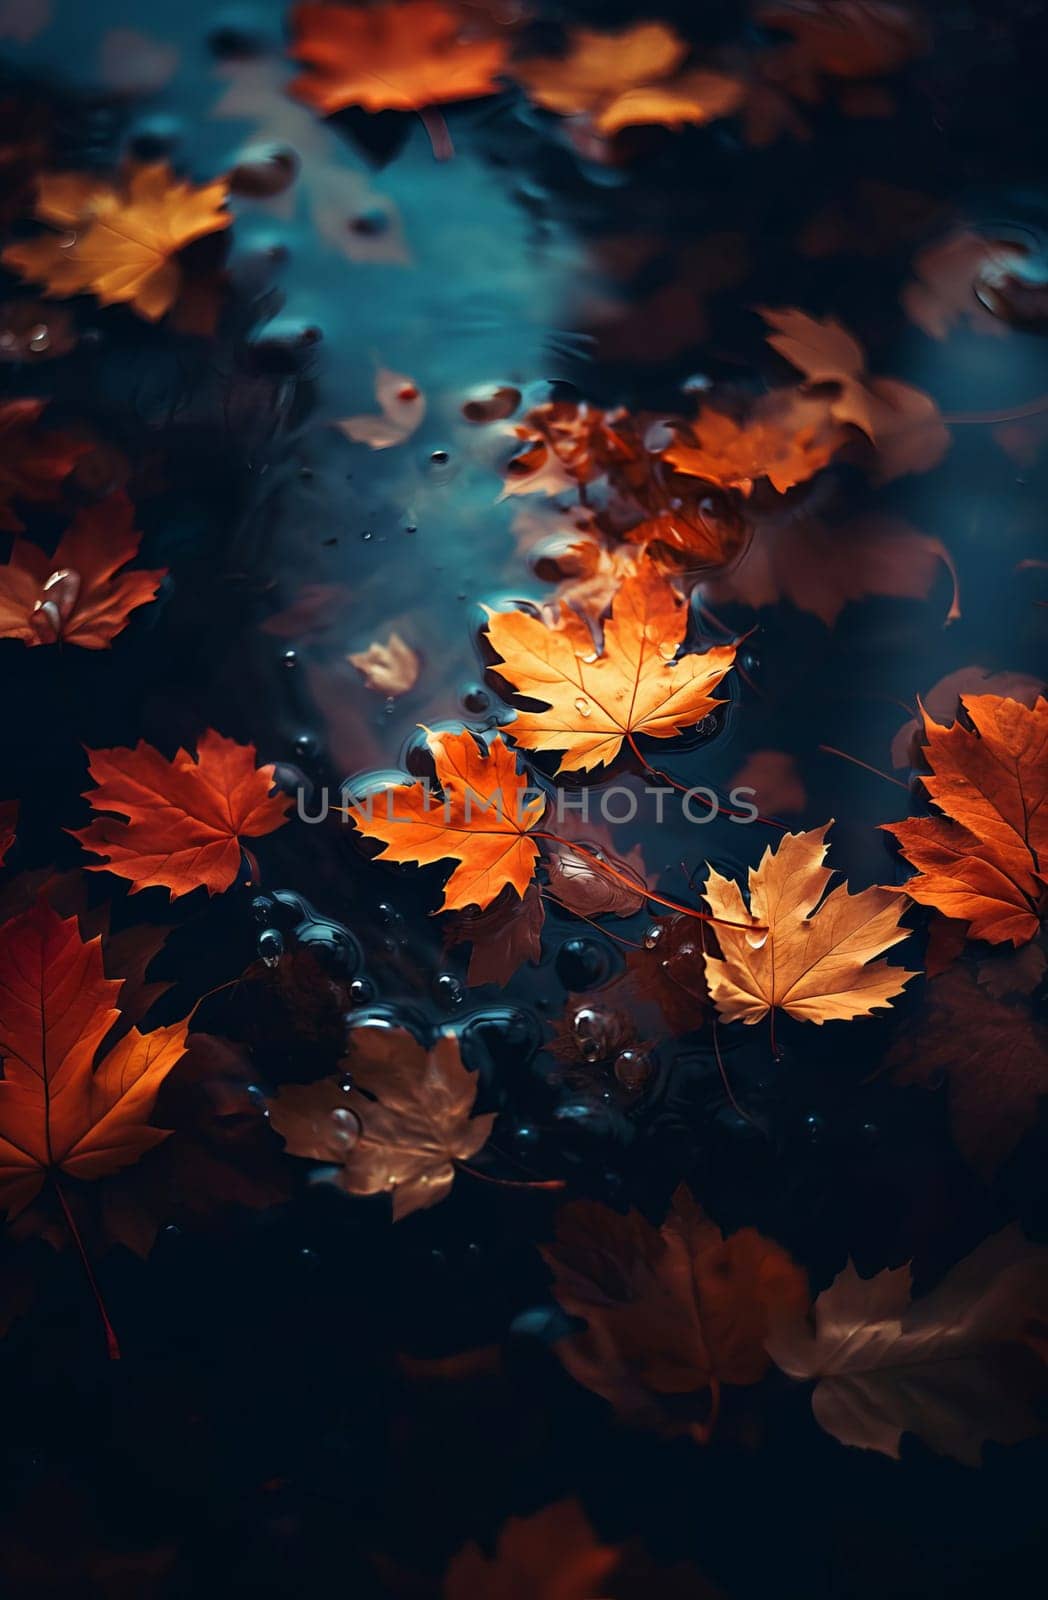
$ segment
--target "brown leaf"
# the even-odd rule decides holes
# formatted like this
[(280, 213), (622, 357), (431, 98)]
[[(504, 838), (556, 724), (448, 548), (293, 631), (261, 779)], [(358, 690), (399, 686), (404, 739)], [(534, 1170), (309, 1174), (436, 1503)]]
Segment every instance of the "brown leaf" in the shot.
[(542, 897), (537, 884), (532, 883), (520, 899), (508, 884), (484, 911), (452, 913), (445, 924), (445, 949), (471, 942), (472, 948), (467, 978), (470, 987), (488, 983), (506, 985), (524, 962), (538, 963), (541, 957), (541, 936), (545, 916)]
[(347, 660), (362, 673), (367, 689), (388, 697), (395, 697), (409, 692), (416, 685), (420, 669), (419, 657), (394, 629), (385, 644), (375, 641), (364, 652), (350, 653)]
[[(456, 1037), (445, 1032), (428, 1052), (407, 1030), (375, 1024), (352, 1029), (341, 1075), (305, 1085), (285, 1084), (271, 1104), (269, 1118), (292, 1154), (340, 1164), (335, 1182), (352, 1195), (391, 1194), (394, 1221), (444, 1200), (453, 1184), (456, 1162), (472, 1158), (485, 1145), (496, 1119), (492, 1113), (471, 1117), (478, 1081), (462, 1064)], [(343, 1088), (345, 1073), (351, 1074), (352, 1089)]]
[(1029, 1244), (1014, 1225), (988, 1239), (950, 1272), (931, 1293), (911, 1303), (909, 1266), (885, 1270), (870, 1279), (860, 1278), (851, 1262), (814, 1304), (814, 1328), (802, 1317), (775, 1327), (767, 1345), (775, 1362), (794, 1378), (817, 1378), (811, 1406), (821, 1427), (844, 1444), (899, 1458), (902, 1434), (915, 1433), (932, 1451), (978, 1466), (983, 1442), (1013, 1443), (1040, 1430), (1033, 1402), (1044, 1392), (1043, 1327), (1048, 1308), (1048, 1249)]
[(990, 312), (975, 293), (981, 282), (994, 283), (1021, 271), (1030, 249), (1019, 243), (987, 238), (964, 230), (919, 252), (914, 261), (914, 278), (903, 288), (901, 300), (909, 318), (932, 338), (944, 340), (955, 325), (964, 321), (977, 333), (1005, 336), (1009, 330), (1006, 323)]
[(807, 805), (807, 793), (794, 757), (783, 751), (763, 749), (751, 752), (744, 763), (731, 780), (732, 790), (749, 789), (753, 791), (754, 802), (764, 815), (802, 813)]
[(413, 434), (424, 419), (426, 408), (425, 396), (412, 378), (380, 367), (376, 375), (375, 389), (380, 415), (351, 416), (333, 424), (351, 440), (367, 444), (374, 450), (384, 449), (403, 442)]
[(527, 1517), (510, 1517), (501, 1528), (493, 1556), (489, 1560), (476, 1543), (468, 1543), (452, 1558), (444, 1578), (443, 1600), (596, 1600), (607, 1591), (606, 1579), (619, 1563), (620, 1550), (599, 1544), (582, 1508), (573, 1500), (563, 1500)]
[[(951, 726), (958, 716), (962, 696), (988, 694), (1013, 699), (1031, 708), (1045, 688), (1043, 680), (1025, 674), (1009, 672), (991, 673), (979, 665), (957, 669), (940, 680), (920, 699), (925, 711), (938, 725)], [(891, 742), (892, 766), (897, 769), (921, 765), (921, 721), (915, 716), (902, 726)]]
[(720, 1383), (747, 1385), (759, 1381), (769, 1365), (764, 1343), (771, 1327), (785, 1315), (805, 1313), (808, 1303), (806, 1277), (778, 1245), (748, 1228), (726, 1238), (702, 1213), (685, 1189), (679, 1188), (660, 1230), (634, 1210), (625, 1216), (587, 1200), (569, 1203), (558, 1215), (555, 1241), (541, 1251), (554, 1276), (553, 1291), (565, 1311), (586, 1321), (586, 1330), (567, 1336), (557, 1347), (562, 1360), (574, 1378), (609, 1401), (624, 1419), (670, 1433), (686, 1432), (701, 1443), (708, 1439), (715, 1421)]
[(954, 966), (929, 983), (921, 1019), (896, 1040), (885, 1062), (896, 1083), (934, 1089), (947, 1080), (951, 1135), (964, 1158), (984, 1177), (990, 1176), (1015, 1148), (1035, 1120), (1039, 1097), (1048, 1093), (1048, 1029), (1035, 1018), (1029, 1004), (1006, 1004), (963, 967)]

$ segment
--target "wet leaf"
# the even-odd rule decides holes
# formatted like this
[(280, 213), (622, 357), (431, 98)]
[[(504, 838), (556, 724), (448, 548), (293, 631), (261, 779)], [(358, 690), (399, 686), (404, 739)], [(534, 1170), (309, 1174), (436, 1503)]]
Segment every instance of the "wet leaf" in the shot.
[(473, 944), (466, 981), (471, 987), (487, 983), (505, 985), (525, 962), (538, 963), (541, 958), (541, 936), (545, 918), (544, 906), (538, 886), (532, 883), (519, 898), (512, 885), (506, 885), (492, 903), (483, 911), (458, 913), (449, 917), (445, 931), (445, 947), (450, 949), (465, 943)]
[(346, 659), (361, 672), (368, 689), (389, 697), (395, 697), (409, 692), (418, 680), (420, 665), (419, 657), (395, 630), (384, 644), (375, 640), (365, 651), (350, 654)]
[(689, 48), (667, 25), (650, 21), (614, 33), (580, 28), (571, 30), (565, 55), (554, 57), (536, 57), (516, 63), (512, 72), (536, 104), (565, 116), (586, 116), (600, 135), (611, 136), (629, 126), (653, 123), (670, 127), (703, 123), (732, 112), (742, 99), (742, 87), (729, 75), (701, 68), (677, 72)]
[(529, 834), (542, 817), (547, 802), (517, 771), (515, 754), (499, 735), (484, 751), (471, 733), (427, 733), (427, 742), (434, 759), (439, 796), (423, 783), (388, 786), (374, 799), (369, 817), (363, 805), (350, 810), (351, 818), (365, 838), (381, 840), (385, 847), (378, 855), (388, 861), (427, 864), (453, 859), (457, 864), (445, 886), (441, 910), (462, 910), (472, 905), (484, 910), (508, 884), (522, 898), (532, 878), (539, 847)]
[(180, 748), (172, 761), (142, 740), (133, 748), (88, 751), (90, 773), (97, 786), (85, 793), (96, 815), (86, 828), (70, 831), (86, 849), (105, 858), (102, 862), (87, 862), (88, 870), (112, 872), (131, 881), (133, 892), (152, 886), (167, 887), (174, 899), (203, 885), (211, 895), (231, 886), (241, 867), (240, 837), (261, 837), (283, 826), (291, 800), (284, 794), (271, 795), (275, 769), (270, 765), (256, 768), (256, 747), (239, 744), (210, 729), (198, 740), (196, 757)]
[(902, 304), (909, 318), (930, 337), (943, 341), (957, 324), (965, 321), (974, 332), (1003, 336), (1009, 332), (1008, 325), (988, 310), (975, 293), (981, 281), (999, 282), (1021, 271), (1029, 249), (1017, 243), (987, 238), (965, 230), (919, 252), (913, 263), (914, 277), (902, 290)]
[(0, 928), (0, 980), (5, 996), (0, 1041), (4, 1072), (0, 1090), (0, 1201), (12, 1215), (22, 1210), (40, 1190), (47, 1176), (60, 1171), (78, 1179), (96, 1179), (133, 1163), (168, 1135), (147, 1123), (160, 1085), (185, 1050), (186, 1021), (143, 1034), (132, 1026), (113, 1042), (113, 1029), (122, 1017), (115, 1004), (122, 983), (105, 977), (100, 937), (84, 943), (75, 917), (65, 921), (43, 901)]
[(931, 770), (921, 778), (930, 798), (943, 815), (885, 824), (918, 874), (905, 885), (905, 892), (919, 902), (969, 924), (969, 936), (995, 943), (1023, 944), (1036, 937), (1048, 902), (1048, 881), (1043, 870), (1048, 843), (1048, 701), (1040, 697), (1032, 707), (995, 695), (965, 695), (959, 700), (965, 717), (944, 728), (922, 710), (926, 761)]
[(899, 1458), (903, 1433), (913, 1433), (935, 1452), (977, 1466), (985, 1440), (1011, 1444), (1040, 1430), (1035, 1401), (1043, 1394), (1043, 1326), (1048, 1307), (1048, 1250), (1028, 1243), (1014, 1225), (986, 1240), (926, 1295), (911, 1302), (911, 1267), (889, 1268), (868, 1279), (860, 1278), (851, 1261), (814, 1303), (814, 1327), (802, 1317), (774, 1329), (767, 1348), (778, 1365), (796, 1379), (818, 1379), (812, 1398), (812, 1410), (821, 1427), (842, 1443)]
[(1029, 1004), (1006, 1004), (965, 968), (954, 966), (929, 983), (924, 1011), (914, 1026), (896, 1040), (885, 1062), (896, 1083), (934, 1089), (946, 1080), (951, 1134), (961, 1155), (984, 1177), (990, 1177), (1035, 1123), (1039, 1098), (1048, 1093), (1048, 1028), (1036, 1019)]
[(489, 1559), (475, 1542), (467, 1543), (452, 1559), (444, 1577), (443, 1600), (599, 1600), (606, 1591), (606, 1579), (619, 1563), (619, 1549), (600, 1545), (582, 1508), (573, 1500), (563, 1500), (526, 1517), (509, 1517), (501, 1528), (493, 1554)]
[(424, 418), (426, 407), (425, 396), (412, 379), (381, 367), (377, 372), (375, 388), (381, 415), (354, 416), (340, 420), (335, 425), (351, 440), (368, 444), (373, 449), (383, 449), (404, 442), (418, 427)]
[(64, 643), (92, 650), (106, 649), (127, 625), (133, 611), (155, 599), (167, 569), (120, 571), (137, 556), (141, 536), (133, 529), (134, 509), (122, 491), (79, 511), (51, 556), (22, 537), (14, 541), (8, 563), (0, 568), (0, 637), (19, 639), (28, 646)]
[(18, 533), (25, 527), (14, 510), (13, 502), (20, 500), (35, 503), (52, 502), (59, 498), (62, 485), (89, 447), (86, 443), (37, 427), (47, 402), (33, 397), (0, 402), (0, 530)]
[(49, 295), (60, 298), (90, 291), (105, 305), (125, 302), (150, 322), (167, 314), (179, 295), (183, 278), (176, 254), (192, 241), (228, 227), (233, 219), (224, 208), (229, 188), (223, 178), (198, 188), (177, 177), (165, 162), (134, 167), (114, 183), (93, 174), (51, 172), (38, 179), (35, 216), (61, 230), (9, 245), (2, 254), (4, 264), (20, 273), (25, 280), (44, 284)]
[(502, 661), (499, 671), (519, 694), (546, 704), (541, 711), (519, 711), (509, 729), (517, 745), (530, 750), (565, 752), (558, 770), (588, 770), (613, 762), (625, 741), (640, 733), (667, 739), (698, 723), (721, 703), (712, 694), (734, 662), (735, 646), (715, 646), (703, 654), (677, 656), (687, 630), (688, 605), (650, 561), (626, 576), (614, 599), (599, 653), (589, 629), (571, 609), (563, 605), (555, 627), (519, 611), (488, 612), (487, 636)]
[(720, 487), (738, 489), (745, 497), (751, 494), (756, 481), (766, 478), (779, 494), (809, 479), (829, 463), (844, 440), (843, 431), (831, 421), (828, 405), (823, 401), (788, 395), (785, 403), (772, 395), (743, 422), (705, 406), (679, 439), (664, 452), (664, 459), (685, 475), (701, 478)]
[[(925, 713), (944, 726), (950, 726), (959, 715), (962, 694), (987, 694), (1014, 699), (1031, 708), (1045, 688), (1043, 680), (1022, 673), (1008, 672), (991, 673), (981, 666), (959, 668), (939, 680), (920, 700)], [(921, 743), (922, 721), (915, 717), (904, 724), (892, 740), (891, 748), (892, 766), (897, 769), (921, 765)]]
[(807, 1278), (780, 1247), (749, 1227), (725, 1238), (682, 1187), (677, 1190), (665, 1222), (657, 1230), (636, 1210), (623, 1215), (590, 1201), (573, 1201), (559, 1212), (555, 1240), (541, 1251), (554, 1276), (553, 1290), (564, 1311), (585, 1321), (586, 1328), (561, 1340), (557, 1350), (572, 1377), (610, 1402), (623, 1419), (671, 1433), (686, 1432), (701, 1443), (709, 1438), (716, 1416), (720, 1384), (750, 1385), (759, 1381), (770, 1364), (764, 1344), (772, 1325), (791, 1312), (802, 1316), (808, 1305)]
[[(428, 1052), (406, 1029), (364, 1024), (352, 1030), (340, 1076), (305, 1085), (285, 1085), (270, 1105), (270, 1121), (286, 1142), (289, 1153), (339, 1164), (337, 1183), (352, 1195), (392, 1194), (394, 1222), (445, 1199), (454, 1181), (455, 1163), (468, 1160), (483, 1148), (495, 1123), (494, 1113), (472, 1117), (478, 1081), (462, 1064), (457, 1039), (444, 1032)], [(342, 1087), (347, 1072), (352, 1080), (352, 1090)]]
[(498, 37), (467, 37), (464, 33), (465, 14), (439, 0), (388, 0), (363, 9), (307, 0), (294, 8), (292, 56), (308, 69), (290, 83), (290, 92), (326, 116), (347, 106), (359, 106), (370, 112), (389, 110), (417, 111), (440, 103), (469, 99), (496, 93), (506, 54), (506, 43)]
[(755, 1024), (777, 1008), (797, 1019), (818, 1023), (863, 1017), (897, 997), (914, 973), (874, 959), (910, 935), (898, 922), (905, 907), (897, 894), (875, 887), (851, 895), (844, 883), (826, 894), (832, 872), (823, 866), (829, 823), (810, 832), (785, 835), (776, 849), (766, 848), (758, 867), (748, 870), (749, 908), (737, 884), (711, 868), (705, 896), (714, 914), (728, 922), (767, 927), (766, 936), (718, 925), (716, 931), (721, 957), (706, 953), (705, 966), (710, 992), (722, 1020)]

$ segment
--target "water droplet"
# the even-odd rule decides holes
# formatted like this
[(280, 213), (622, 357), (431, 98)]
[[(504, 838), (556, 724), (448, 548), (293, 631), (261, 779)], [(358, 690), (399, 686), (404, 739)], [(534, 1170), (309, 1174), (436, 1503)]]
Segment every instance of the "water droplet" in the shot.
[(284, 938), (277, 928), (266, 928), (258, 935), (257, 946), (258, 953), (265, 965), (270, 968), (276, 968), (284, 951)]
[(591, 713), (592, 709), (591, 704), (587, 698), (583, 696), (578, 696), (575, 700), (575, 707), (581, 717), (588, 717)]
[(462, 692), (461, 701), (464, 709), (468, 712), (479, 715), (490, 709), (491, 703), (491, 697), (487, 690), (480, 685), (473, 684), (466, 687)]
[(592, 1063), (605, 1058), (613, 1050), (617, 1030), (613, 1018), (606, 1013), (594, 1007), (586, 1006), (578, 1009), (572, 1019), (572, 1027), (580, 1054), (585, 1061)]
[(388, 230), (390, 224), (390, 220), (387, 214), (379, 208), (373, 208), (350, 219), (347, 225), (351, 231), (363, 237), (372, 237), (380, 235)]
[(654, 1069), (654, 1062), (648, 1053), (639, 1049), (626, 1049), (619, 1054), (614, 1064), (614, 1075), (623, 1088), (632, 1093), (641, 1089), (649, 1080)]
[(448, 1009), (453, 1009), (461, 1005), (465, 997), (463, 986), (458, 977), (451, 973), (440, 973), (433, 981), (433, 993), (438, 1002)]
[(51, 341), (49, 329), (46, 325), (39, 324), (30, 331), (29, 342), (30, 349), (37, 353), (45, 351), (49, 348)]
[(268, 926), (273, 916), (275, 908), (274, 903), (268, 896), (258, 896), (251, 902), (251, 910), (254, 920), (262, 926)]
[(663, 930), (660, 924), (656, 923), (652, 923), (646, 931), (643, 937), (643, 944), (646, 949), (651, 950), (657, 946), (663, 935)]
[(294, 751), (300, 756), (305, 758), (315, 755), (317, 750), (317, 741), (314, 735), (309, 733), (301, 733), (294, 739)]
[(286, 669), (291, 670), (297, 667), (298, 663), (298, 659), (297, 652), (292, 648), (288, 648), (282, 652), (280, 659), (282, 666)]
[(374, 536), (372, 530), (364, 530), (361, 534), (362, 541), (367, 542), (371, 541)]
[(449, 462), (450, 458), (449, 452), (445, 449), (439, 448), (432, 451), (429, 458), (432, 465), (436, 467), (446, 466)]
[(358, 1142), (361, 1132), (361, 1121), (350, 1108), (336, 1107), (329, 1115), (329, 1125), (326, 1138), (327, 1147), (331, 1153), (340, 1156), (350, 1152)]

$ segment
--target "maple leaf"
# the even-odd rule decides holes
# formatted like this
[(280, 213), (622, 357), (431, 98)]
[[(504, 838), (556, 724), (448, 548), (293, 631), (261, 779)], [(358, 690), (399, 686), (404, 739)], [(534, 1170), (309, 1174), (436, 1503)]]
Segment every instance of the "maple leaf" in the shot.
[(749, 1227), (725, 1238), (681, 1186), (659, 1230), (635, 1210), (623, 1215), (590, 1201), (574, 1201), (558, 1212), (555, 1241), (541, 1250), (554, 1275), (553, 1291), (563, 1310), (586, 1321), (586, 1329), (560, 1340), (557, 1352), (574, 1379), (609, 1401), (626, 1420), (706, 1441), (715, 1421), (720, 1384), (747, 1385), (758, 1382), (770, 1365), (764, 1342), (774, 1323), (792, 1313), (802, 1316), (808, 1305), (806, 1276), (779, 1246)]
[(829, 408), (825, 402), (792, 396), (785, 405), (771, 397), (772, 405), (758, 406), (744, 423), (704, 406), (682, 436), (664, 452), (664, 459), (685, 475), (697, 477), (725, 488), (735, 488), (748, 498), (756, 481), (765, 477), (779, 494), (809, 479), (830, 462), (845, 436), (829, 422)]
[(908, 473), (923, 472), (938, 464), (949, 448), (951, 440), (934, 400), (922, 391), (899, 380), (867, 376), (865, 353), (856, 339), (834, 318), (816, 319), (796, 309), (757, 309), (773, 331), (766, 336), (769, 344), (803, 374), (809, 385), (834, 384), (838, 392), (828, 408), (837, 423), (853, 426), (865, 434), (878, 451), (878, 482), (886, 482)]
[(916, 530), (899, 520), (868, 517), (832, 529), (814, 520), (797, 518), (783, 524), (758, 526), (733, 570), (704, 581), (703, 590), (713, 604), (740, 602), (758, 609), (787, 599), (799, 610), (819, 617), (828, 627), (833, 625), (847, 604), (873, 594), (921, 600), (928, 595), (944, 565), (955, 581), (947, 621), (961, 617), (956, 574), (950, 555), (941, 541)]
[(545, 916), (542, 897), (537, 884), (532, 883), (519, 898), (512, 885), (506, 885), (492, 903), (483, 911), (458, 913), (451, 916), (445, 930), (445, 947), (449, 949), (464, 943), (473, 945), (466, 981), (472, 986), (490, 983), (505, 985), (526, 960), (537, 964), (541, 958), (541, 937)]
[(2, 801), (0, 805), (0, 866), (3, 865), (8, 851), (15, 840), (19, 808), (19, 803), (15, 801)]
[(47, 296), (62, 298), (88, 291), (104, 305), (127, 303), (145, 319), (155, 322), (171, 308), (179, 293), (183, 277), (176, 254), (192, 241), (228, 227), (233, 219), (223, 208), (229, 191), (224, 178), (198, 188), (176, 177), (166, 162), (133, 167), (115, 184), (93, 174), (51, 173), (38, 178), (35, 215), (63, 231), (8, 245), (0, 259), (27, 280), (44, 284)]
[(90, 871), (111, 871), (132, 881), (132, 893), (151, 886), (167, 887), (174, 899), (204, 885), (210, 895), (230, 887), (241, 869), (241, 838), (267, 835), (284, 824), (290, 797), (270, 794), (275, 777), (272, 764), (256, 768), (256, 747), (237, 743), (210, 729), (198, 741), (196, 758), (181, 748), (171, 761), (143, 740), (135, 747), (88, 751), (90, 773), (97, 786), (84, 795), (98, 814), (85, 829), (69, 830), (87, 850), (104, 857), (101, 863), (86, 863)]
[[(339, 1163), (338, 1185), (353, 1195), (392, 1194), (394, 1222), (445, 1199), (454, 1181), (455, 1163), (474, 1157), (488, 1140), (495, 1121), (494, 1112), (472, 1117), (478, 1081), (462, 1064), (458, 1042), (452, 1033), (442, 1033), (429, 1051), (405, 1029), (365, 1024), (351, 1031), (342, 1074), (312, 1084), (283, 1086), (270, 1106), (270, 1122), (285, 1139), (289, 1153)], [(353, 1084), (349, 1093), (342, 1087), (348, 1071)]]
[(711, 868), (705, 894), (715, 916), (742, 925), (748, 918), (768, 931), (759, 941), (742, 929), (717, 926), (721, 958), (706, 953), (705, 964), (710, 993), (723, 1020), (754, 1024), (777, 1008), (797, 1019), (818, 1023), (869, 1016), (877, 1006), (887, 1006), (915, 974), (874, 959), (910, 935), (898, 922), (904, 908), (895, 892), (873, 887), (851, 896), (844, 884), (825, 894), (832, 872), (823, 866), (829, 823), (808, 832), (785, 835), (775, 850), (768, 846), (758, 866), (749, 870), (749, 910), (737, 883)]
[[(1031, 708), (1045, 689), (1044, 680), (1026, 674), (1013, 672), (991, 673), (979, 665), (959, 669), (943, 677), (920, 699), (925, 713), (944, 725), (951, 725), (959, 713), (961, 696), (965, 694), (990, 694), (1016, 700)], [(905, 723), (894, 736), (891, 746), (892, 766), (897, 769), (921, 764), (921, 722), (915, 716)]]
[(126, 626), (132, 611), (154, 600), (168, 569), (121, 571), (138, 553), (141, 535), (133, 529), (134, 509), (127, 497), (119, 491), (79, 511), (51, 556), (22, 537), (14, 541), (8, 563), (0, 568), (0, 637), (20, 639), (29, 647), (60, 642), (94, 650), (105, 649)]
[(932, 1451), (978, 1466), (983, 1442), (1014, 1443), (1040, 1430), (1034, 1402), (1043, 1394), (1043, 1327), (1048, 1308), (1048, 1250), (1028, 1243), (1014, 1225), (984, 1241), (927, 1295), (911, 1303), (911, 1271), (908, 1265), (861, 1279), (851, 1261), (814, 1303), (814, 1328), (802, 1317), (776, 1325), (767, 1344), (774, 1361), (793, 1378), (818, 1380), (811, 1401), (819, 1426), (842, 1443), (899, 1458), (902, 1434), (915, 1433)]
[(922, 710), (926, 761), (932, 770), (921, 779), (932, 801), (944, 815), (881, 825), (897, 839), (905, 858), (918, 872), (906, 885), (905, 894), (969, 925), (970, 936), (998, 943), (1024, 944), (1035, 937), (1048, 904), (1048, 880), (1045, 865), (1048, 842), (1048, 700), (1039, 697), (1032, 706), (990, 694), (960, 696), (965, 719), (943, 728)]
[(381, 415), (359, 415), (340, 420), (333, 424), (351, 440), (368, 444), (373, 449), (383, 449), (403, 442), (419, 427), (425, 415), (426, 405), (425, 396), (412, 379), (381, 367), (376, 374), (375, 389)]
[(1005, 1004), (963, 967), (953, 967), (929, 984), (921, 1016), (915, 1026), (895, 1041), (885, 1063), (897, 1084), (935, 1089), (947, 1080), (950, 1130), (959, 1152), (985, 1179), (991, 1176), (1035, 1122), (1039, 1098), (1048, 1093), (1048, 1029), (1035, 1017), (1029, 1004)]
[(678, 126), (687, 123), (701, 124), (732, 112), (742, 100), (742, 87), (732, 76), (699, 67), (673, 76), (689, 49), (670, 27), (654, 22), (638, 24), (614, 33), (580, 28), (570, 30), (568, 51), (561, 57), (536, 57), (515, 64), (513, 74), (537, 104), (565, 116), (586, 115), (600, 135), (611, 136), (629, 126), (648, 124)]
[(24, 525), (13, 509), (12, 502), (19, 499), (38, 503), (57, 500), (62, 483), (89, 447), (86, 442), (71, 439), (60, 433), (48, 433), (35, 427), (47, 404), (46, 400), (23, 398), (0, 403), (0, 530), (16, 533), (23, 531)]
[(929, 336), (943, 341), (957, 322), (966, 321), (975, 332), (1005, 337), (1009, 328), (975, 293), (981, 284), (991, 287), (1015, 274), (1020, 274), (1030, 251), (1020, 243), (987, 238), (964, 230), (919, 252), (914, 261), (914, 279), (905, 285), (900, 298), (908, 317)]
[(458, 863), (445, 886), (441, 910), (486, 909), (507, 884), (522, 898), (532, 878), (538, 847), (529, 834), (541, 818), (547, 803), (517, 772), (515, 752), (498, 735), (484, 751), (471, 733), (426, 732), (443, 798), (436, 798), (426, 783), (385, 786), (379, 806), (350, 808), (352, 819), (363, 836), (384, 842), (379, 858), (402, 863), (428, 864), (451, 859)]
[(587, 770), (613, 762), (625, 741), (640, 733), (667, 739), (696, 724), (720, 704), (711, 694), (734, 663), (735, 645), (715, 646), (703, 654), (688, 653), (675, 660), (687, 630), (688, 604), (650, 562), (627, 574), (612, 603), (611, 614), (604, 627), (602, 651), (597, 652), (588, 626), (564, 604), (555, 627), (519, 611), (496, 613), (487, 608), (487, 636), (501, 660), (500, 673), (518, 693), (545, 704), (541, 711), (518, 711), (511, 730), (517, 745), (530, 750), (566, 752), (557, 770)]
[[(631, 850), (630, 859), (621, 859), (609, 849), (588, 844), (580, 848), (565, 840), (548, 847), (545, 860), (549, 893), (566, 909), (589, 918), (603, 915), (632, 916), (644, 906), (648, 897), (640, 849)], [(603, 870), (601, 862), (607, 862), (615, 875)]]
[(347, 660), (362, 673), (368, 689), (392, 697), (408, 693), (415, 685), (418, 679), (420, 667), (419, 657), (396, 631), (392, 631), (385, 644), (375, 641), (364, 652), (350, 653)]
[(506, 56), (506, 43), (498, 38), (464, 38), (462, 12), (437, 0), (390, 0), (364, 8), (307, 1), (296, 6), (292, 15), (294, 38), (291, 55), (309, 69), (290, 83), (290, 92), (326, 116), (351, 105), (372, 112), (386, 110), (418, 111), (435, 104), (495, 94)]
[(0, 1201), (12, 1216), (24, 1209), (40, 1190), (47, 1175), (61, 1171), (79, 1179), (97, 1179), (137, 1161), (145, 1152), (168, 1136), (147, 1123), (160, 1085), (184, 1051), (187, 1021), (142, 1034), (133, 1027), (104, 1049), (121, 1015), (114, 1004), (122, 983), (105, 977), (100, 937), (83, 942), (76, 918), (63, 919), (44, 901), (0, 928), (0, 982), (5, 998), (0, 1033), (3, 1078), (0, 1082)]
[(500, 1530), (492, 1559), (487, 1558), (476, 1542), (467, 1543), (452, 1559), (444, 1576), (443, 1600), (595, 1600), (606, 1592), (605, 1578), (619, 1565), (620, 1550), (599, 1544), (584, 1512), (575, 1500), (563, 1500), (526, 1517), (509, 1517)]

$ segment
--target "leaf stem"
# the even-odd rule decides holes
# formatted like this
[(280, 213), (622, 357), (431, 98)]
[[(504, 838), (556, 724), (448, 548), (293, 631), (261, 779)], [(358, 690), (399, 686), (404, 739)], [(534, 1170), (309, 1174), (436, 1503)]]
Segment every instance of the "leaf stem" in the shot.
[(819, 744), (817, 748), (821, 751), (835, 755), (897, 786), (908, 790), (908, 785), (848, 753), (824, 744)]
[(70, 1234), (76, 1247), (100, 1315), (105, 1335), (108, 1356), (110, 1360), (121, 1360), (120, 1345), (110, 1319), (81, 1236), (56, 1172), (52, 1170), (52, 1179)]
[[(684, 914), (702, 922), (735, 928), (748, 932), (765, 932), (763, 925), (754, 923), (745, 925), (730, 922), (711, 913), (704, 913), (655, 892), (645, 885), (643, 891), (645, 897), (673, 911)], [(578, 843), (548, 832), (532, 832), (530, 837), (557, 844), (594, 862), (596, 866), (636, 892), (641, 892), (635, 880), (611, 867), (608, 863)]]

